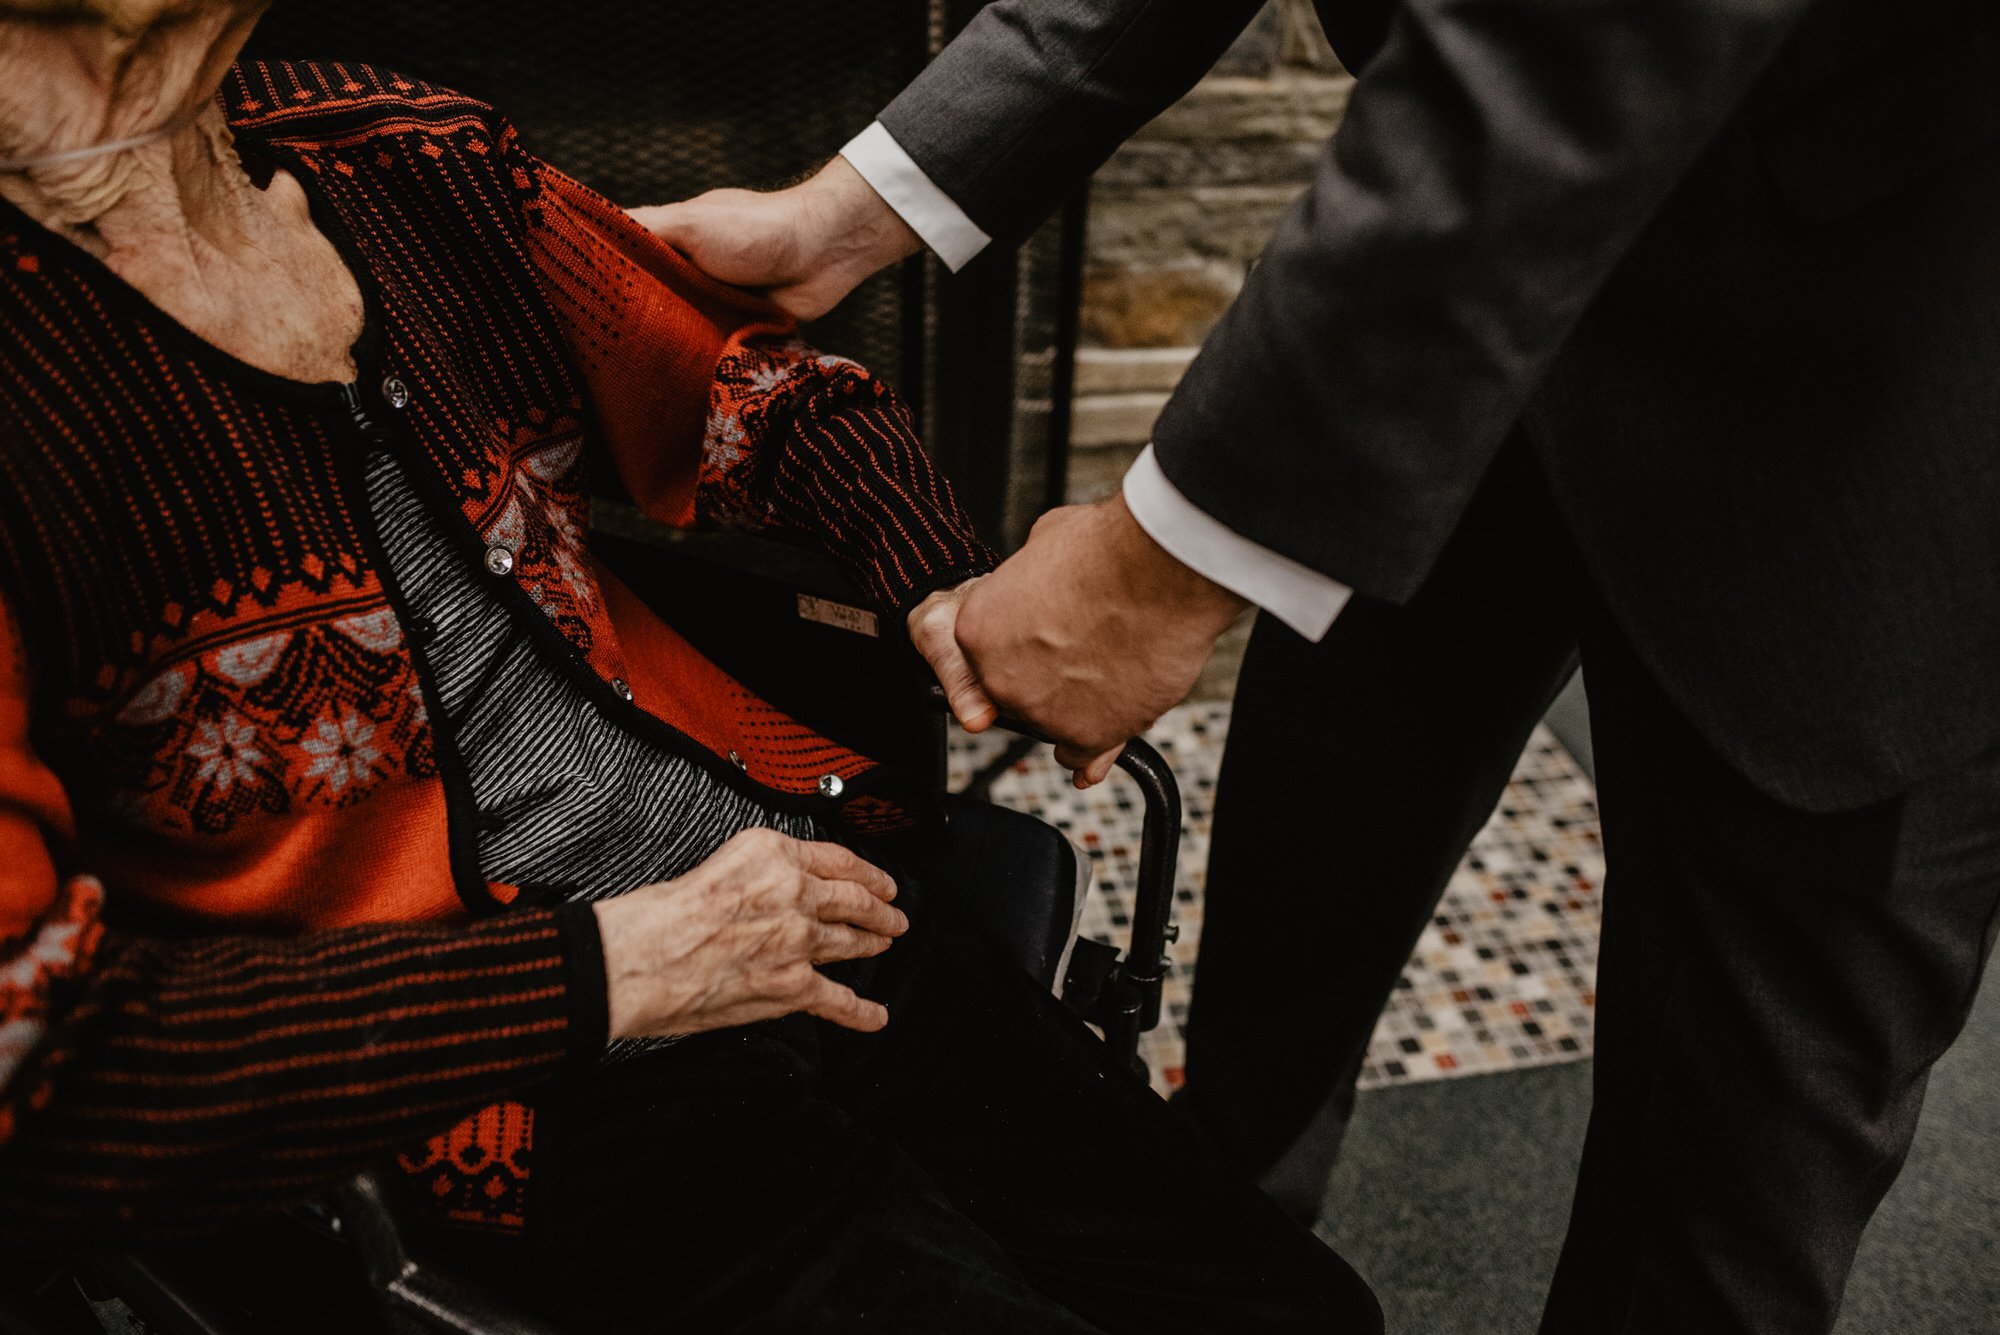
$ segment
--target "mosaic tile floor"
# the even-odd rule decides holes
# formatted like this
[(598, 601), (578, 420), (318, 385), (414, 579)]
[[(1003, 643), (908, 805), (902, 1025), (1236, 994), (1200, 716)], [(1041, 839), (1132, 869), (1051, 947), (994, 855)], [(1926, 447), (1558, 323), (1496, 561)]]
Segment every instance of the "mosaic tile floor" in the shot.
[[(1455, 875), (1376, 1028), (1361, 1078), (1362, 1088), (1572, 1061), (1589, 1055), (1602, 869), (1593, 785), (1550, 733), (1538, 727), (1498, 808)], [(1181, 932), (1166, 985), (1166, 1015), (1141, 1046), (1157, 1087), (1169, 1089), (1181, 1081), (1184, 1020), (1202, 926), (1202, 902), (1215, 784), (1229, 717), (1228, 704), (1200, 703), (1174, 709), (1149, 736), (1180, 778), (1184, 808), (1176, 913)], [(1058, 824), (1092, 858), (1096, 886), (1082, 918), (1085, 934), (1123, 945), (1128, 895), (1137, 869), (1141, 812), (1138, 796), (1121, 774), (1087, 793), (1074, 790), (1043, 748), (1039, 748), (993, 782), (994, 799)], [(960, 788), (979, 767), (1001, 753), (1007, 738), (957, 736), (952, 747), (952, 786)]]

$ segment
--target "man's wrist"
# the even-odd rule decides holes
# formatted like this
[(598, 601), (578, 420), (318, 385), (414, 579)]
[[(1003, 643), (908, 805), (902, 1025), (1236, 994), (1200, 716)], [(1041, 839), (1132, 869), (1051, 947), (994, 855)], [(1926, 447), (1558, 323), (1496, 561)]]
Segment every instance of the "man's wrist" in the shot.
[(959, 270), (989, 245), (991, 239), (922, 169), (878, 120), (843, 146), (840, 155), (953, 273)]
[(1120, 490), (1128, 509), (1141, 528), (1177, 560), (1268, 612), (1311, 641), (1321, 640), (1352, 594), (1350, 587), (1231, 530), (1188, 500), (1164, 473), (1150, 444), (1127, 472)]
[(862, 279), (923, 249), (921, 238), (845, 159), (837, 156), (800, 188), (800, 202), (804, 209), (804, 226), (824, 240), (826, 265)]
[(1102, 503), (1111, 513), (1118, 538), (1119, 559), (1129, 586), (1157, 605), (1173, 609), (1177, 617), (1194, 628), (1218, 636), (1252, 605), (1250, 601), (1181, 562), (1146, 531), (1129, 509), (1122, 493), (1115, 493)]

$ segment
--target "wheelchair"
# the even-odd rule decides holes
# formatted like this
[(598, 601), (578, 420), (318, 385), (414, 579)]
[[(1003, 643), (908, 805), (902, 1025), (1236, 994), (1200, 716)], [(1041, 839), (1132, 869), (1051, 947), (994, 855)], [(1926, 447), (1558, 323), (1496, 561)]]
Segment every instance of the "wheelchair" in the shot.
[[(1129, 937), (1123, 949), (1075, 936), (1087, 868), (1062, 832), (1031, 816), (994, 806), (979, 792), (945, 792), (947, 721), (942, 695), (897, 627), (883, 627), (850, 584), (821, 555), (746, 535), (668, 531), (617, 502), (599, 500), (593, 517), (593, 547), (614, 573), (724, 669), (774, 703), (850, 747), (918, 775), (943, 803), (946, 832), (930, 863), (928, 881), (966, 920), (1101, 1032), (1112, 1051), (1143, 1073), (1138, 1038), (1158, 1024), (1172, 922), (1180, 817), (1179, 792), (1172, 772), (1155, 750), (1135, 739), (1118, 762), (1142, 797), (1144, 821)], [(371, 1170), (317, 1199), (216, 1240), (0, 1266), (0, 1330), (27, 1335), (256, 1335), (269, 1331), (381, 1332), (390, 1335), (560, 1335), (559, 1329), (514, 1309), (413, 1254), (398, 1224), (392, 1174)]]

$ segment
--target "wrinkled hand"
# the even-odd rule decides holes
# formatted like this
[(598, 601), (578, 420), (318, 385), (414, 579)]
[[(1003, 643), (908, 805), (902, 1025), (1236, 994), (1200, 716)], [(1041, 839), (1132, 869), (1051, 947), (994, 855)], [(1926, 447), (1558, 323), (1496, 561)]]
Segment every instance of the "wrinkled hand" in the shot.
[(906, 621), (911, 642), (929, 664), (944, 691), (953, 715), (968, 733), (979, 733), (994, 724), (999, 712), (979, 682), (956, 638), (957, 617), (970, 591), (979, 584), (983, 577), (975, 577), (955, 586), (932, 593), (908, 614)]
[(810, 321), (833, 307), (870, 274), (920, 249), (920, 239), (843, 158), (836, 157), (812, 179), (788, 189), (766, 193), (734, 189), (719, 189), (679, 203), (631, 209), (632, 217), (715, 279), (761, 291), (795, 318)]
[(1033, 725), (1057, 743), (1056, 759), (1074, 772), (1078, 788), (1103, 780), (1126, 741), (1149, 727), (1191, 689), (1217, 639), (1248, 603), (1179, 563), (1140, 529), (1119, 495), (1101, 503), (1061, 508), (1041, 517), (1023, 549), (968, 590), (956, 619), (956, 637), (988, 698), (1001, 709)]
[(889, 875), (841, 846), (798, 840), (769, 828), (742, 831), (692, 872), (594, 905), (605, 956), (611, 1038), (675, 1036), (747, 1024), (803, 1011), (856, 1030), (877, 1031), (887, 1023), (887, 1010), (818, 972), (815, 965), (878, 955), (908, 928), (906, 915), (889, 905), (897, 890)]

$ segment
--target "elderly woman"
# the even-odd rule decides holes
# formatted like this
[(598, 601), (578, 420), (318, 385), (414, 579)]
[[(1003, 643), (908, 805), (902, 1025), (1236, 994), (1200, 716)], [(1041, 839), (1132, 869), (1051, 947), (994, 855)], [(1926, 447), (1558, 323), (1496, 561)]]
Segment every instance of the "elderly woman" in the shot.
[(584, 467), (602, 461), (643, 509), (669, 522), (777, 529), (829, 550), (952, 671), (953, 591), (990, 562), (889, 392), (858, 366), (810, 352), (762, 302), (705, 281), (604, 201), (534, 158), (487, 105), (366, 67), (232, 64), (262, 6), (242, 0), (2, 0), (0, 14), (0, 870), (0, 1230), (17, 1239), (102, 1241), (224, 1227), (397, 1154), (443, 1250), (574, 1329), (1290, 1330), (1376, 1328), (1380, 1318), (1352, 1272), (1217, 1163), (1059, 1007), (858, 852), (922, 817), (885, 769), (810, 731), (731, 680), (593, 561), (584, 533)]

